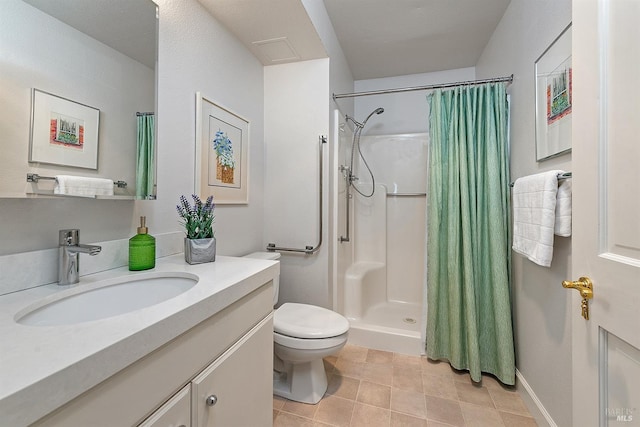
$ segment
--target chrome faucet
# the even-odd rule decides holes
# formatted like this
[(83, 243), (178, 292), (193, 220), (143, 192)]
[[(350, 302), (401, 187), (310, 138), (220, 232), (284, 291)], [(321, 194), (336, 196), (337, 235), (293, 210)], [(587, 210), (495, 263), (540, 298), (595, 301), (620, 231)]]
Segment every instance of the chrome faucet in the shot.
[(79, 229), (67, 229), (59, 231), (59, 251), (58, 282), (59, 285), (67, 285), (74, 284), (79, 282), (79, 254), (84, 253), (93, 256), (97, 255), (102, 250), (101, 246), (79, 244)]

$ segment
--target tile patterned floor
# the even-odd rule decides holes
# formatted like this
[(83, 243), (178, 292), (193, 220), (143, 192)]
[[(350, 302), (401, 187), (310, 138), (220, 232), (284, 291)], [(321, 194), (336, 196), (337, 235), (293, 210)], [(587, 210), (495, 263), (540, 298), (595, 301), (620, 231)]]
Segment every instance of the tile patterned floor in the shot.
[(274, 427), (324, 427), (328, 426), (351, 427), (397, 427), (401, 426), (444, 427), (448, 426), (473, 427), (533, 427), (537, 425), (517, 392), (512, 388), (502, 386), (493, 376), (484, 376), (481, 386), (472, 382), (467, 372), (454, 370), (446, 363), (433, 362), (424, 357), (410, 356), (347, 345), (336, 355), (324, 359), (329, 382), (325, 397), (316, 405), (303, 404), (274, 396)]

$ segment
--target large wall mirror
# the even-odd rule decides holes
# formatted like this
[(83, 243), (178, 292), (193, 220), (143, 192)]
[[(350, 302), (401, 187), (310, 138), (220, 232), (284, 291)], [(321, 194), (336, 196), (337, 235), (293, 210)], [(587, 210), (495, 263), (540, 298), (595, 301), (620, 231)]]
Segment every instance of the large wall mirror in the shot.
[[(114, 198), (155, 199), (156, 108), (158, 33), (158, 9), (153, 0), (1, 0), (0, 5), (0, 160), (0, 197), (36, 197), (53, 194), (54, 181), (45, 178), (61, 175), (102, 178), (127, 182), (126, 187), (114, 187)], [(38, 174), (39, 182), (27, 182), (27, 174)], [(57, 132), (62, 135), (59, 139), (52, 137)], [(62, 136), (63, 130), (72, 136)], [(39, 132), (46, 135), (38, 139)]]

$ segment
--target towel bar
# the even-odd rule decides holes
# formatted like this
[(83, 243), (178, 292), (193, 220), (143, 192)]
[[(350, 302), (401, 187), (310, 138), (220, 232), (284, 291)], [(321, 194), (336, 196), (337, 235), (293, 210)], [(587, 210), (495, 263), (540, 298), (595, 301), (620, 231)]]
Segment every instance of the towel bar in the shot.
[[(572, 172), (564, 172), (566, 173), (559, 174), (557, 175), (557, 179), (560, 180), (572, 178)], [(508, 185), (511, 187), (515, 186), (514, 185), (514, 182), (512, 182)]]
[(307, 255), (314, 255), (320, 248), (322, 244), (323, 226), (323, 205), (322, 201), (323, 197), (323, 148), (327, 141), (327, 137), (322, 134), (319, 138), (319, 188), (318, 192), (319, 200), (318, 199), (319, 207), (318, 216), (319, 222), (318, 229), (318, 242), (314, 248), (314, 246), (306, 245), (304, 249), (300, 248), (282, 247), (278, 246), (274, 243), (268, 243), (266, 250), (269, 252), (286, 252), (303, 253)]
[[(57, 179), (55, 177), (41, 176), (37, 174), (33, 173), (27, 173), (27, 182), (31, 182), (36, 183), (40, 180), (53, 180)], [(114, 181), (114, 185), (115, 185), (119, 188), (126, 188), (127, 186), (127, 182), (122, 180), (117, 180), (119, 181)]]
[(395, 192), (391, 192), (386, 194), (387, 197), (422, 197), (426, 196), (426, 192), (406, 193)]

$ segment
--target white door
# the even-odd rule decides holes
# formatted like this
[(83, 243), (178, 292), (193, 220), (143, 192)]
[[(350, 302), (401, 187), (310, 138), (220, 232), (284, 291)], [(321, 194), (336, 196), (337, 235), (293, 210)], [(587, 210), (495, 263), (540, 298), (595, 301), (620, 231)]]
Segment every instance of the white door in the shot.
[(582, 427), (595, 426), (640, 426), (640, 0), (573, 0), (573, 48), (574, 84), (572, 160), (573, 178), (573, 196), (572, 281), (584, 275), (593, 281), (593, 299), (589, 302), (590, 320), (582, 319), (578, 292), (571, 290), (575, 312), (572, 317), (573, 349), (573, 425)]

